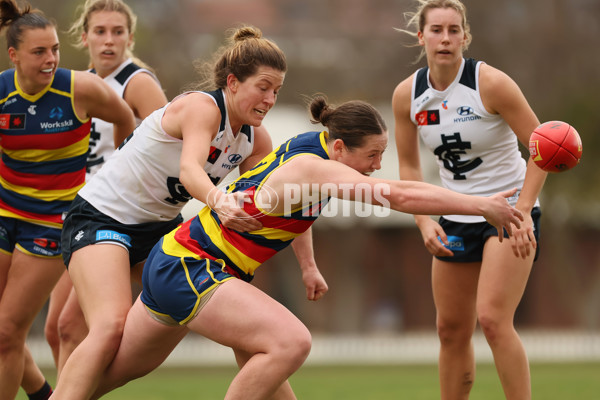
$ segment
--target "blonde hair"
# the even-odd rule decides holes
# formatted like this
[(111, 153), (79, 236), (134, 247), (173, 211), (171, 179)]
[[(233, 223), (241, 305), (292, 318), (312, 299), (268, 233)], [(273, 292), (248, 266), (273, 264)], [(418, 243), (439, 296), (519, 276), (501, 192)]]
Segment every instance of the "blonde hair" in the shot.
[[(396, 28), (397, 31), (406, 33), (415, 38), (418, 38), (418, 32), (423, 32), (426, 22), (426, 15), (429, 10), (440, 8), (450, 8), (455, 10), (462, 18), (462, 27), (466, 38), (463, 47), (463, 51), (467, 50), (472, 40), (472, 36), (470, 30), (470, 26), (467, 21), (467, 13), (466, 8), (462, 2), (458, 0), (417, 0), (418, 2), (417, 10), (414, 12), (408, 12), (404, 13), (405, 18), (408, 20), (407, 25), (408, 28), (413, 28), (413, 30), (400, 29)], [(422, 59), (425, 55), (425, 50), (423, 47), (415, 63)], [(418, 42), (408, 46), (415, 47), (419, 46)]]
[[(133, 35), (135, 33), (137, 22), (137, 17), (129, 6), (121, 0), (87, 0), (84, 4), (78, 7), (79, 16), (69, 29), (67, 33), (73, 37), (75, 47), (80, 49), (84, 48), (82, 37), (82, 33), (89, 31), (89, 21), (93, 13), (104, 11), (112, 11), (120, 13), (126, 17), (128, 32)], [(133, 51), (134, 43), (132, 42), (130, 46), (126, 49), (126, 56), (132, 59), (134, 63), (146, 69), (153, 70), (148, 65), (133, 55)], [(91, 60), (90, 61), (90, 67), (93, 67)]]
[(243, 82), (249, 77), (255, 74), (260, 66), (267, 66), (279, 71), (287, 72), (287, 64), (285, 56), (281, 49), (272, 41), (263, 37), (261, 30), (252, 26), (243, 26), (238, 28), (234, 28), (227, 31), (228, 37), (225, 44), (214, 54), (212, 62), (196, 61), (194, 64), (197, 71), (201, 76), (201, 80), (186, 89), (193, 90), (207, 90), (222, 89), (227, 86), (227, 76), (232, 73), (239, 81)]

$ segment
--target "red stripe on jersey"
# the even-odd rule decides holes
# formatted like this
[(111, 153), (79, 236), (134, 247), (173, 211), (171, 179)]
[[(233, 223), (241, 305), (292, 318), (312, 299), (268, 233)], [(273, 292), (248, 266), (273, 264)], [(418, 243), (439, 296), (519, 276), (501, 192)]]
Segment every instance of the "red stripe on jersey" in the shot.
[(26, 219), (48, 222), (62, 225), (63, 223), (62, 215), (58, 214), (59, 215), (54, 215), (40, 214), (23, 211), (10, 206), (1, 200), (0, 201), (0, 208), (18, 215)]
[(222, 226), (221, 227), (223, 236), (226, 242), (227, 242), (236, 248), (239, 252), (256, 261), (262, 264), (262, 263), (270, 258), (277, 253), (277, 250), (263, 246), (253, 241), (242, 236), (235, 231)]
[[(286, 218), (265, 214), (257, 208), (253, 201), (252, 203), (244, 203), (244, 211), (257, 219), (262, 223), (263, 227), (283, 230), (299, 234), (307, 230), (315, 220), (303, 220)], [(254, 194), (255, 187), (244, 190), (251, 196), (253, 200), (255, 192)]]
[(74, 130), (43, 134), (6, 135), (2, 136), (2, 147), (8, 150), (36, 149), (51, 150), (60, 149), (71, 145), (78, 142), (86, 137), (90, 133), (91, 125), (91, 121), (88, 121)]
[(191, 238), (189, 227), (190, 227), (190, 221), (181, 224), (179, 229), (175, 232), (174, 237), (177, 242), (188, 250), (197, 255), (201, 258), (207, 258), (205, 259), (215, 260), (215, 257), (207, 253), (202, 249), (197, 241)]
[(82, 184), (85, 180), (86, 169), (69, 173), (60, 174), (44, 175), (21, 173), (8, 168), (5, 164), (0, 162), (0, 175), (10, 184), (41, 190), (60, 190), (71, 189)]

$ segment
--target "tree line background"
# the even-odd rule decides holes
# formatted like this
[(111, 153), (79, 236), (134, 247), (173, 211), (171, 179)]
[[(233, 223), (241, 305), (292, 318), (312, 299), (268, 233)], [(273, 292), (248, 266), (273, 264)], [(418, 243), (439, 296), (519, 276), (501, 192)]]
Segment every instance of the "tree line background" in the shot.
[[(576, 127), (583, 140), (583, 160), (573, 171), (549, 176), (541, 198), (543, 208), (541, 252), (517, 315), (518, 325), (527, 328), (574, 328), (598, 331), (600, 324), (600, 167), (598, 159), (600, 118), (598, 92), (600, 85), (600, 2), (593, 0), (499, 0), (492, 2), (465, 0), (474, 41), (465, 56), (483, 60), (511, 76), (519, 85), (541, 121), (564, 120)], [(224, 41), (225, 31), (242, 23), (255, 25), (284, 50), (290, 67), (276, 107), (269, 113), (274, 115), (286, 106), (302, 109), (305, 95), (325, 92), (334, 103), (352, 99), (367, 100), (382, 109), (393, 137), (393, 120), (389, 111), (393, 88), (425, 62), (414, 63), (420, 49), (410, 47), (412, 38), (393, 29), (405, 27), (404, 12), (414, 10), (415, 2), (406, 0), (128, 0), (139, 19), (134, 54), (154, 68), (170, 100), (198, 78), (193, 67), (194, 60), (207, 60)], [(434, 328), (435, 318), (430, 286), (430, 258), (423, 245), (419, 233), (409, 218), (401, 223), (381, 224), (353, 217), (341, 225), (324, 222), (315, 224), (315, 250), (318, 264), (330, 284), (330, 293), (317, 304), (305, 302), (300, 276), (291, 251), (285, 251), (258, 269), (256, 284), (297, 313), (313, 331), (334, 332), (396, 331)], [(62, 68), (87, 69), (87, 53), (74, 48), (65, 32), (76, 17), (76, 9), (83, 1), (31, 0), (33, 4), (58, 22)], [(0, 69), (12, 67), (4, 50), (0, 56)], [(300, 133), (291, 122), (287, 132), (275, 132), (286, 137)], [(397, 166), (387, 163), (385, 174), (397, 178)], [(391, 144), (388, 153), (396, 152)]]

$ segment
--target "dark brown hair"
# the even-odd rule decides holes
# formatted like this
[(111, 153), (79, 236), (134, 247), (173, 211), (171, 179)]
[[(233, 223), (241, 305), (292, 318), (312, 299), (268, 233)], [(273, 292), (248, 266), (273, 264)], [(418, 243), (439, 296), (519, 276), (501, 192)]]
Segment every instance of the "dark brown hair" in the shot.
[(0, 0), (0, 32), (6, 28), (6, 34), (7, 48), (13, 47), (17, 50), (22, 42), (23, 31), (26, 29), (44, 29), (49, 26), (56, 28), (55, 22), (46, 17), (39, 9), (33, 9), (27, 2), (21, 10), (15, 0)]
[(382, 116), (373, 106), (366, 102), (358, 100), (347, 101), (337, 106), (328, 104), (326, 97), (322, 95), (316, 95), (310, 102), (309, 109), (312, 117), (311, 123), (319, 123), (326, 127), (328, 131), (328, 142), (337, 139), (343, 140), (345, 146), (351, 149), (360, 147), (363, 143), (366, 136), (382, 134), (387, 131), (387, 126)]

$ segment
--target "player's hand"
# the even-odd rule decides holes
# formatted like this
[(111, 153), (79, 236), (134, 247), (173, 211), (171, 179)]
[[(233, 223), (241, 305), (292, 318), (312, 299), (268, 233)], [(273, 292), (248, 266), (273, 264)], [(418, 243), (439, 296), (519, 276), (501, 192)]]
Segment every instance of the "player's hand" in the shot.
[(498, 238), (501, 243), (503, 239), (503, 228), (508, 232), (509, 236), (513, 236), (513, 226), (517, 228), (521, 228), (521, 223), (524, 219), (523, 215), (520, 211), (513, 207), (508, 203), (507, 199), (515, 194), (517, 190), (515, 187), (514, 189), (498, 193), (487, 198), (488, 202), (486, 210), (484, 209), (483, 215), (486, 220), (498, 230)]
[(245, 232), (257, 230), (262, 228), (262, 224), (243, 210), (243, 204), (251, 202), (250, 196), (246, 193), (240, 192), (235, 192), (233, 193), (224, 193), (215, 203), (213, 210), (217, 213), (222, 224), (229, 229), (235, 230), (241, 232)]
[(447, 236), (442, 227), (435, 221), (430, 218), (428, 218), (419, 224), (419, 228), (427, 250), (434, 256), (443, 257), (450, 257), (454, 255), (454, 253), (443, 245), (449, 245)]
[(533, 251), (537, 248), (537, 242), (535, 238), (533, 222), (530, 213), (523, 213), (525, 217), (523, 222), (520, 228), (517, 227), (513, 227), (513, 234), (510, 238), (511, 245), (515, 256), (525, 259)]
[(302, 268), (302, 278), (306, 291), (307, 299), (311, 301), (316, 301), (323, 297), (328, 290), (328, 286), (324, 278), (316, 266), (315, 264), (314, 267), (308, 268)]

